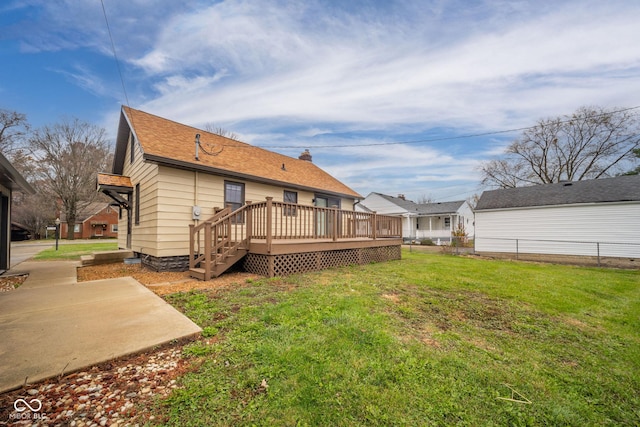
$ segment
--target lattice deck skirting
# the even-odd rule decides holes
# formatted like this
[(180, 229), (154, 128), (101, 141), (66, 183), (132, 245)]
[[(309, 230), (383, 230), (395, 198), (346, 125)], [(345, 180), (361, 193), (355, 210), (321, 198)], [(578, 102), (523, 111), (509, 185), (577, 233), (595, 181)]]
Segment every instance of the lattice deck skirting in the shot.
[(243, 265), (245, 270), (252, 273), (270, 277), (287, 275), (349, 265), (366, 264), (373, 262), (380, 262), (392, 260), (397, 260), (401, 258), (401, 248), (398, 244), (390, 246), (370, 247), (362, 248), (298, 253), (275, 255), (267, 255), (250, 253), (245, 257)]

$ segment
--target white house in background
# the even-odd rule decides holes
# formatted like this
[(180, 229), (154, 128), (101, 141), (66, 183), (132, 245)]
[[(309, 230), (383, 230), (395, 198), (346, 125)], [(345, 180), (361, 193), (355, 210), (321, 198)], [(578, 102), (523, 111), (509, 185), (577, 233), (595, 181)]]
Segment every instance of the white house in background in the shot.
[(420, 204), (407, 200), (403, 194), (395, 197), (379, 193), (372, 192), (366, 198), (356, 205), (356, 210), (367, 212), (374, 212), (378, 214), (402, 217), (403, 235), (404, 240), (413, 240), (430, 239), (437, 243), (438, 238), (442, 242), (450, 242), (453, 231), (463, 226), (469, 238), (473, 238), (475, 233), (474, 226), (474, 214), (469, 204), (465, 200), (446, 202), (439, 202)]
[(634, 258), (640, 257), (640, 176), (621, 176), (612, 178), (540, 185), (526, 187), (485, 191), (481, 196), (475, 210), (475, 252), (550, 254)]

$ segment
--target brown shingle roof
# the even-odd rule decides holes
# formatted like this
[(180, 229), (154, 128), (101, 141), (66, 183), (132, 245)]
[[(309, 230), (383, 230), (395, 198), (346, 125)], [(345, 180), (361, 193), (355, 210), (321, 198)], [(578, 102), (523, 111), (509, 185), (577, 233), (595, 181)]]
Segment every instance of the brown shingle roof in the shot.
[[(293, 158), (162, 118), (145, 112), (127, 107), (123, 107), (123, 113), (131, 126), (142, 148), (146, 160), (171, 163), (184, 167), (198, 169), (208, 169), (212, 171), (264, 181), (278, 183), (286, 186), (299, 187), (351, 197), (361, 197), (359, 194), (324, 171), (311, 162)], [(200, 134), (199, 160), (195, 159), (195, 134)], [(127, 143), (119, 140), (118, 145)], [(121, 153), (121, 161), (125, 161)]]

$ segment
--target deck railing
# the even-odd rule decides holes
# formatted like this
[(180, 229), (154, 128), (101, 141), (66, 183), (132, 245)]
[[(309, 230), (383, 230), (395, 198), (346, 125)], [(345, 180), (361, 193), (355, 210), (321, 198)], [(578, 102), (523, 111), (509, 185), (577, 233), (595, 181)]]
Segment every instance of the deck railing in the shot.
[(401, 218), (370, 213), (352, 211), (274, 201), (269, 196), (265, 202), (256, 203), (251, 205), (253, 224), (248, 224), (252, 229), (251, 234), (253, 238), (270, 240), (293, 239), (330, 239), (335, 241), (341, 239), (370, 238), (370, 239), (396, 237), (401, 237), (402, 229)]
[(190, 269), (202, 263), (209, 274), (209, 266), (215, 263), (232, 251), (243, 245), (248, 248), (252, 239), (265, 240), (269, 252), (274, 240), (324, 240), (398, 238), (402, 238), (402, 225), (400, 217), (385, 216), (372, 213), (360, 212), (274, 201), (272, 197), (267, 197), (266, 201), (256, 203), (248, 202), (238, 210), (232, 212), (230, 206), (224, 209), (216, 208), (216, 214), (198, 225), (190, 225)]

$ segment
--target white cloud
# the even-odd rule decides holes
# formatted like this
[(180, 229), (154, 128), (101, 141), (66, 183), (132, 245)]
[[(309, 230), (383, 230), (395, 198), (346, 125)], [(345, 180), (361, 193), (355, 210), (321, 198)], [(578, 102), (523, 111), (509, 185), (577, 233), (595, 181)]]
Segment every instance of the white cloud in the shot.
[[(306, 9), (288, 8), (272, 3), (255, 8), (244, 2), (224, 2), (193, 15), (183, 15), (171, 21), (158, 40), (156, 47), (138, 61), (152, 74), (173, 73), (198, 68), (214, 74), (224, 69), (224, 77), (207, 86), (181, 87), (179, 91), (164, 91), (144, 107), (170, 116), (173, 105), (181, 104), (182, 119), (198, 122), (210, 120), (238, 122), (259, 119), (374, 124), (381, 129), (400, 123), (423, 123), (426, 128), (442, 123), (479, 128), (507, 127), (519, 118), (518, 124), (551, 110), (565, 112), (585, 103), (596, 103), (613, 97), (600, 88), (585, 88), (595, 76), (607, 80), (622, 69), (639, 69), (640, 62), (634, 42), (639, 14), (637, 7), (622, 9), (597, 3), (581, 8), (575, 3), (513, 22), (502, 22), (502, 28), (487, 28), (490, 19), (468, 37), (459, 36), (448, 44), (433, 39), (435, 31), (423, 29), (407, 19), (387, 27), (358, 15), (317, 18), (328, 26), (304, 28)], [(640, 89), (640, 78), (618, 78), (622, 84)], [(627, 90), (617, 93), (618, 104), (628, 104), (632, 99)], [(559, 100), (548, 94), (563, 92)], [(404, 29), (406, 22), (415, 26)]]
[[(375, 191), (444, 197), (476, 189), (478, 161), (499, 153), (514, 134), (478, 139), (441, 141), (422, 144), (330, 149), (313, 148), (322, 145), (429, 139), (428, 135), (465, 134), (529, 126), (540, 118), (569, 113), (582, 105), (635, 106), (640, 88), (640, 54), (637, 46), (640, 3), (632, 0), (589, 0), (527, 2), (486, 0), (477, 2), (425, 0), (371, 3), (307, 1), (303, 2), (234, 0), (188, 3), (171, 1), (115, 0), (106, 3), (116, 47), (125, 66), (125, 81), (132, 86), (152, 89), (131, 91), (132, 106), (175, 120), (201, 127), (209, 121), (237, 133), (245, 141), (263, 146), (308, 146), (316, 162), (360, 192)], [(45, 11), (38, 30), (24, 40), (35, 50), (88, 47), (110, 56), (110, 46), (100, 9), (93, 3), (77, 0), (51, 2), (35, 1)], [(68, 70), (79, 86), (96, 93), (104, 90), (88, 70)], [(277, 149), (296, 157), (300, 148)]]

